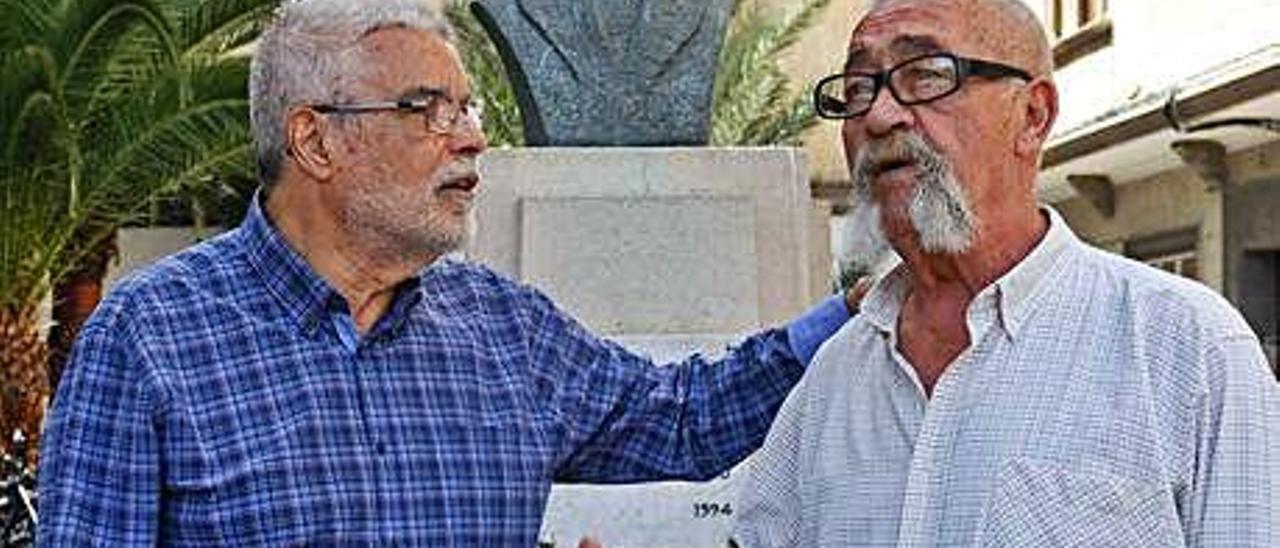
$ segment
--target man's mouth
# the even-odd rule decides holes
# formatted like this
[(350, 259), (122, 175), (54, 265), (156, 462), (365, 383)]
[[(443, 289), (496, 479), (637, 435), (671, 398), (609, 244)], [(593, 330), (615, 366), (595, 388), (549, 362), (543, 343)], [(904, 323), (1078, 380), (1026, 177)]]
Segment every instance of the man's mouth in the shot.
[(438, 191), (443, 192), (451, 190), (458, 190), (466, 193), (470, 193), (479, 185), (479, 177), (475, 174), (468, 174), (451, 178), (438, 188)]
[(876, 162), (872, 171), (874, 176), (878, 176), (904, 169), (913, 169), (916, 165), (914, 161), (908, 158), (892, 158)]
[(893, 177), (908, 177), (915, 174), (915, 161), (905, 157), (891, 157), (891, 159), (879, 160), (872, 164), (872, 170), (869, 171), (873, 182), (885, 175), (893, 175)]

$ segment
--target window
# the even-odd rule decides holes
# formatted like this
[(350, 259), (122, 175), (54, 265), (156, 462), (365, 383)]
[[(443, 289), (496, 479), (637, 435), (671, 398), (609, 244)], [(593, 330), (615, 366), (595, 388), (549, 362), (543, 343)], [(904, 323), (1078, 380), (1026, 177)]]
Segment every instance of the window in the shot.
[(1127, 241), (1124, 247), (1125, 255), (1165, 271), (1192, 279), (1199, 279), (1198, 251), (1197, 249), (1198, 233), (1197, 227), (1178, 230)]
[(1051, 29), (1055, 38), (1065, 38), (1103, 19), (1107, 11), (1108, 0), (1048, 0)]
[(1112, 43), (1112, 24), (1108, 14), (1109, 0), (1046, 0), (1049, 29), (1056, 41), (1053, 50), (1054, 64), (1060, 68), (1088, 54), (1106, 47)]
[(1144, 259), (1147, 264), (1168, 272), (1193, 279), (1198, 279), (1198, 266), (1196, 251), (1192, 250)]

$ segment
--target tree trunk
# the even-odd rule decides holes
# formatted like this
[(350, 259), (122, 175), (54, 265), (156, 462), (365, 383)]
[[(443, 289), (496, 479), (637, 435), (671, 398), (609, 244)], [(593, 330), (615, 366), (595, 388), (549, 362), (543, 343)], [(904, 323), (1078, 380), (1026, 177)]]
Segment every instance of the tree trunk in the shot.
[[(52, 325), (49, 332), (48, 345), (49, 349), (47, 366), (48, 384), (52, 390), (56, 390), (77, 335), (102, 298), (105, 275), (110, 264), (118, 253), (115, 231), (111, 231), (107, 237), (103, 238), (79, 261), (76, 269), (54, 286), (53, 295)], [(102, 228), (89, 224), (84, 232), (90, 232), (96, 228), (101, 234)]]
[(44, 369), (47, 358), (47, 348), (39, 336), (37, 307), (33, 305), (0, 306), (0, 369), (5, 380), (0, 387), (0, 449), (6, 454), (11, 454), (14, 432), (21, 430), (27, 438), (27, 462), (33, 465), (36, 461), (41, 426), (49, 392)]

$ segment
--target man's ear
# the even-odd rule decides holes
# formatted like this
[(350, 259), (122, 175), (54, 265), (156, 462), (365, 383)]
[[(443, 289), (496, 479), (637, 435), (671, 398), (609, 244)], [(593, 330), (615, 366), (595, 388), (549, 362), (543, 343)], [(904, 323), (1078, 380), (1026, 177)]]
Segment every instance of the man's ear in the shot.
[(1021, 156), (1037, 156), (1048, 139), (1057, 116), (1059, 107), (1057, 89), (1051, 80), (1037, 78), (1027, 85), (1028, 97), (1023, 110), (1023, 123), (1016, 142), (1016, 152)]
[(326, 119), (311, 109), (299, 108), (290, 111), (286, 116), (285, 125), (288, 155), (292, 158), (298, 169), (314, 180), (325, 181), (332, 177), (334, 170), (326, 133), (329, 130)]

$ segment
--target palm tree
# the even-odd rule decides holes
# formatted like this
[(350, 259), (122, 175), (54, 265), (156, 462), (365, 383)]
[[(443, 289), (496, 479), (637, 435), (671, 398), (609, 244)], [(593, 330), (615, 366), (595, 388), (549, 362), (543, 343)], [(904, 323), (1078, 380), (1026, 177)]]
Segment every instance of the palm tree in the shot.
[(787, 77), (778, 64), (778, 58), (808, 30), (831, 0), (802, 0), (794, 11), (780, 17), (744, 0), (735, 0), (729, 29), (720, 56), (713, 93), (712, 127), (711, 144), (718, 146), (738, 145), (757, 146), (780, 144), (797, 145), (802, 133), (816, 124), (816, 115), (811, 107), (809, 93), (792, 91)]
[[(791, 92), (787, 77), (778, 65), (778, 58), (808, 29), (831, 0), (802, 0), (797, 9), (780, 17), (741, 0), (734, 0), (730, 24), (720, 56), (713, 93), (711, 145), (716, 146), (740, 145), (753, 146), (797, 143), (802, 133), (817, 122), (806, 92)], [(460, 48), (468, 72), (474, 80), (479, 100), (486, 113), (485, 133), (494, 146), (519, 146), (523, 144), (522, 128), (514, 93), (504, 71), (500, 57), (490, 40), (468, 8), (472, 0), (450, 0), (447, 9), (449, 19), (457, 31)]]
[[(248, 58), (234, 54), (252, 41), (277, 0), (0, 0), (0, 71), (0, 198), (0, 370), (6, 380), (0, 395), (0, 448), (8, 452), (10, 434), (19, 428), (31, 438), (32, 462), (44, 407), (74, 332), (97, 303), (103, 272), (114, 255), (115, 229), (139, 219), (153, 202), (231, 176), (248, 177), (252, 170), (246, 90)], [(51, 354), (39, 335), (38, 305), (52, 289), (58, 324), (50, 335), (59, 346)], [(56, 361), (46, 367), (50, 353)]]

